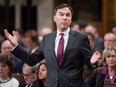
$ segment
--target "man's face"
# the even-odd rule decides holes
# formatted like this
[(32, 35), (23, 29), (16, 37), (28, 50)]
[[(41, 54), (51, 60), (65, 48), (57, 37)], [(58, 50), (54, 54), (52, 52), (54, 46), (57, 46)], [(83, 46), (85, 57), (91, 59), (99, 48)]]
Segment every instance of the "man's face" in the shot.
[(3, 42), (1, 46), (1, 53), (8, 55), (10, 55), (10, 52), (12, 47), (11, 43), (7, 40)]
[(31, 70), (27, 67), (26, 66), (23, 70), (23, 73), (26, 84), (32, 84), (33, 82), (33, 78)]
[(104, 46), (105, 48), (111, 45), (115, 45), (116, 44), (116, 40), (115, 40), (114, 36), (110, 35), (105, 35), (104, 38)]
[(55, 15), (54, 16), (54, 20), (56, 24), (58, 30), (61, 31), (65, 31), (70, 25), (72, 21), (71, 22), (72, 18), (72, 15), (70, 9), (67, 7), (63, 7), (65, 8), (58, 9)]

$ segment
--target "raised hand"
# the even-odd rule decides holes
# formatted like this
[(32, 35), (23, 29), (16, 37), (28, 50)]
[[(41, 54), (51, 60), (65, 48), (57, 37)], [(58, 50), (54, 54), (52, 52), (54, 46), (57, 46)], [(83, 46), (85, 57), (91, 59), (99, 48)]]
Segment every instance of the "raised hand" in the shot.
[(101, 60), (101, 53), (98, 51), (96, 51), (92, 56), (90, 61), (92, 65), (93, 64), (94, 64), (98, 62), (99, 60), (100, 58)]
[(15, 47), (18, 43), (18, 41), (16, 36), (16, 32), (14, 30), (12, 33), (13, 35), (10, 34), (7, 30), (6, 28), (4, 31), (5, 37), (9, 40), (13, 47)]

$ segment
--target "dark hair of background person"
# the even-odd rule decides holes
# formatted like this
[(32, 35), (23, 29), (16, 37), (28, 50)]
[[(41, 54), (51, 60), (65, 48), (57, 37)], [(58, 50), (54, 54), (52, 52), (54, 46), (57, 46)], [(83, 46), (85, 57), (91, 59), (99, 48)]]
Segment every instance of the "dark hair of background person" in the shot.
[(85, 21), (81, 20), (77, 21), (75, 21), (71, 23), (71, 27), (75, 26), (73, 25), (78, 25), (80, 29), (80, 30), (85, 28), (87, 25), (87, 23)]

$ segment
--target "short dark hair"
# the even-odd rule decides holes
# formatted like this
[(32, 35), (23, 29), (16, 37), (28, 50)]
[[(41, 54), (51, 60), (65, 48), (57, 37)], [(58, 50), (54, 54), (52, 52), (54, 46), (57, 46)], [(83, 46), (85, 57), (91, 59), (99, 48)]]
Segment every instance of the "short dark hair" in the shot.
[(78, 21), (76, 21), (71, 24), (71, 27), (75, 26), (73, 25), (78, 25), (80, 29), (80, 30), (84, 29), (87, 25), (86, 21), (80, 20)]
[(111, 28), (112, 28), (116, 27), (116, 21), (114, 21), (111, 26)]
[(0, 63), (2, 63), (8, 66), (9, 68), (9, 78), (12, 74), (12, 72), (14, 67), (14, 63), (12, 57), (8, 55), (0, 54)]
[(54, 15), (55, 15), (58, 9), (65, 8), (65, 7), (69, 8), (73, 16), (73, 9), (67, 4), (62, 4), (58, 6), (57, 6), (54, 11)]

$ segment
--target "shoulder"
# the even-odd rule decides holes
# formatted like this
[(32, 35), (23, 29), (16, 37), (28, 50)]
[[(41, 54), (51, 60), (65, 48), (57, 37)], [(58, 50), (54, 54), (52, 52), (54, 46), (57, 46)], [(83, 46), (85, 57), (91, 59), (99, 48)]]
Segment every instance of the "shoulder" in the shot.
[(74, 31), (75, 30), (70, 29), (69, 35), (73, 35), (77, 37), (86, 38), (87, 38), (87, 35), (83, 33)]
[(13, 77), (10, 81), (16, 84), (17, 82), (19, 84), (18, 80)]

